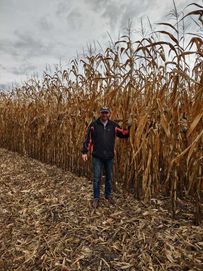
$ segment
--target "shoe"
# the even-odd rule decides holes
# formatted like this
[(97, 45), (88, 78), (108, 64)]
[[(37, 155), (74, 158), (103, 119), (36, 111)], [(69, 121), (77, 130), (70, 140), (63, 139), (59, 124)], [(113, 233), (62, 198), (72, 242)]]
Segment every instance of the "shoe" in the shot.
[(93, 198), (92, 206), (93, 208), (97, 208), (99, 205), (99, 199), (95, 198), (94, 200)]
[(106, 199), (110, 205), (114, 205), (115, 203), (112, 197), (111, 196), (107, 198)]

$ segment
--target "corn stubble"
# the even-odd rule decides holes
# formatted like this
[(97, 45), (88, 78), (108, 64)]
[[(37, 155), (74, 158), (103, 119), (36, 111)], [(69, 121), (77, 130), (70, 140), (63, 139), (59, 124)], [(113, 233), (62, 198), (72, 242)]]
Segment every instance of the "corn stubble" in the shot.
[[(175, 27), (168, 23), (163, 24), (169, 31), (159, 31), (160, 35), (167, 38), (158, 40), (156, 34), (135, 42), (132, 39), (130, 31), (102, 53), (94, 54), (90, 48), (89, 53), (79, 61), (76, 59), (72, 61), (70, 69), (65, 70), (57, 69), (53, 75), (44, 72), (43, 79), (40, 83), (37, 79), (30, 79), (22, 86), (7, 93), (1, 91), (0, 102), (0, 143), (3, 147), (57, 166), (81, 175), (91, 176), (91, 163), (86, 164), (82, 161), (80, 152), (87, 125), (96, 118), (99, 107), (103, 105), (110, 106), (112, 113), (110, 117), (124, 127), (132, 123), (129, 141), (116, 142), (116, 150), (114, 175), (115, 185), (121, 186), (128, 191), (132, 191), (136, 197), (147, 202), (156, 195), (166, 194), (171, 196), (172, 216), (176, 216), (178, 200), (191, 195), (195, 203), (195, 223), (199, 225), (201, 217), (201, 194), (203, 190), (202, 178), (203, 174), (202, 160), (203, 130), (203, 45), (202, 38), (198, 35), (192, 35), (186, 47), (182, 45), (180, 26), (186, 16), (181, 20), (177, 17), (178, 23)], [(199, 7), (188, 15), (200, 15), (196, 22), (202, 28), (202, 7)], [(191, 54), (196, 60), (192, 68), (188, 58)]]
[(203, 227), (191, 225), (190, 217), (192, 216), (192, 204), (181, 203), (185, 211), (181, 213), (181, 220), (172, 220), (168, 213), (166, 200), (153, 199), (149, 205), (137, 200), (130, 194), (126, 196), (124, 201), (123, 195), (115, 193), (114, 198), (116, 205), (109, 207), (105, 200), (101, 199), (99, 208), (95, 210), (90, 207), (89, 203), (92, 196), (92, 183), (83, 177), (79, 177), (68, 171), (64, 171), (54, 165), (48, 165), (36, 160), (0, 148), (0, 163), (1, 167), (0, 182), (0, 199), (1, 203), (0, 214), (0, 271), (6, 271), (10, 270), (23, 271), (43, 270), (48, 271), (75, 271), (79, 270), (90, 271), (147, 271), (151, 270), (170, 271), (180, 271), (187, 270), (202, 271)]

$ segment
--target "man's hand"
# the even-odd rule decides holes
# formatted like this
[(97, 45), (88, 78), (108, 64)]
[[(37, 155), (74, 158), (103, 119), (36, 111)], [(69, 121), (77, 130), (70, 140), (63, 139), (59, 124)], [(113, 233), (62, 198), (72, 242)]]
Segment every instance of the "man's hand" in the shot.
[(87, 154), (82, 154), (82, 157), (83, 161), (87, 161), (88, 159), (88, 158)]
[(128, 119), (127, 123), (128, 127), (131, 127), (132, 125), (133, 120), (131, 114), (130, 117)]

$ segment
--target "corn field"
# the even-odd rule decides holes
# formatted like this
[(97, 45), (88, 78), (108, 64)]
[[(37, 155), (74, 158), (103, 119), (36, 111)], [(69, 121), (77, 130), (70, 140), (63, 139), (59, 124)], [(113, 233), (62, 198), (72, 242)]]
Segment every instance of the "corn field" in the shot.
[[(92, 120), (98, 117), (98, 109), (104, 105), (111, 109), (111, 118), (125, 128), (131, 123), (130, 136), (127, 141), (116, 141), (116, 149), (114, 175), (114, 185), (134, 194), (137, 198), (148, 202), (151, 198), (163, 194), (171, 197), (171, 207), (174, 218), (177, 210), (177, 199), (189, 196), (194, 200), (196, 224), (200, 221), (201, 213), (201, 197), (203, 190), (203, 66), (202, 58), (203, 54), (203, 41), (201, 35), (187, 35), (179, 30), (187, 17), (195, 16), (197, 25), (202, 29), (202, 7), (196, 4), (191, 4), (196, 9), (182, 18), (178, 17), (175, 26), (168, 23), (163, 23), (158, 26), (165, 29), (135, 42), (130, 31), (113, 44), (100, 53), (93, 53), (90, 47), (87, 55), (72, 61), (69, 69), (58, 69), (52, 74), (44, 72), (42, 81), (34, 78), (27, 81), (21, 87), (17, 87), (7, 92), (0, 92), (0, 147), (20, 153), (73, 172), (79, 175), (91, 176), (91, 161), (84, 163), (81, 158), (81, 149), (87, 127)], [(191, 56), (195, 63), (190, 62)]]

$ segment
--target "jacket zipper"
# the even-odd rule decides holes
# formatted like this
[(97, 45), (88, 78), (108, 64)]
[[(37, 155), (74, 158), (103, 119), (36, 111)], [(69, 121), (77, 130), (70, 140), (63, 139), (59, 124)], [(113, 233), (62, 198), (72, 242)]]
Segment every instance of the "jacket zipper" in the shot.
[(105, 127), (105, 125), (103, 125), (104, 133), (104, 153), (106, 153), (107, 152), (106, 147), (106, 131), (107, 123)]

